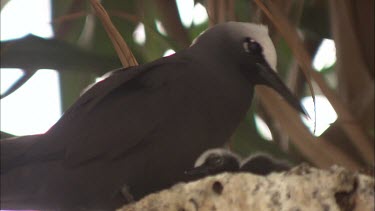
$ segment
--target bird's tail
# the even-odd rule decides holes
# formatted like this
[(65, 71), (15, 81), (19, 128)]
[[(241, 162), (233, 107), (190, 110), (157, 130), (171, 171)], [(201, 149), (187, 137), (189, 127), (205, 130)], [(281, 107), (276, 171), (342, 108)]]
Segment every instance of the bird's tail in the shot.
[(54, 203), (47, 200), (43, 201), (45, 196), (41, 197), (38, 194), (38, 190), (47, 182), (46, 180), (47, 176), (50, 176), (55, 173), (56, 169), (59, 169), (61, 165), (56, 165), (57, 161), (33, 162), (32, 156), (33, 154), (29, 152), (34, 144), (43, 139), (43, 135), (32, 135), (27, 136), (4, 139), (0, 141), (1, 153), (1, 158), (0, 187), (1, 191), (0, 198), (0, 210), (9, 209), (13, 210), (18, 209), (27, 210), (31, 209), (42, 210), (46, 208), (40, 205), (48, 205), (48, 203)]
[(1, 151), (0, 156), (1, 160), (0, 173), (2, 174), (11, 169), (24, 164), (28, 161), (22, 156), (27, 152), (29, 148), (37, 142), (41, 136), (42, 135), (28, 135), (30, 136), (14, 137), (15, 138), (2, 139), (0, 142), (0, 149)]
[(49, 161), (47, 162), (33, 163), (12, 168), (1, 174), (0, 183), (0, 188), (1, 192), (0, 197), (0, 210), (39, 210), (52, 209), (57, 203), (54, 197), (49, 197), (55, 193), (59, 194), (59, 189), (49, 192), (43, 191), (47, 184), (51, 184), (51, 178), (57, 178), (56, 172), (60, 173), (62, 168), (57, 161)]

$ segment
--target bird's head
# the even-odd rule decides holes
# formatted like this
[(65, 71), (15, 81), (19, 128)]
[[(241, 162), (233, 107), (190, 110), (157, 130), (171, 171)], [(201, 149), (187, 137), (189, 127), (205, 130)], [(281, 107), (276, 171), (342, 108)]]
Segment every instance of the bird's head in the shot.
[(275, 48), (269, 36), (267, 27), (259, 24), (235, 22), (228, 22), (226, 23), (218, 24), (202, 33), (193, 43), (192, 46), (200, 54), (207, 56), (208, 55), (214, 60), (233, 64), (235, 68), (241, 71), (248, 81), (255, 85), (265, 85), (272, 88), (277, 92), (294, 108), (303, 114), (307, 115), (305, 110), (298, 100), (289, 90), (279, 77), (276, 72), (277, 57)]
[(240, 158), (235, 154), (227, 150), (220, 148), (216, 148), (214, 149), (210, 149), (201, 154), (196, 161), (193, 168), (185, 172), (187, 173), (185, 174), (198, 176), (203, 175), (213, 175), (218, 173), (227, 172), (235, 172), (239, 170), (240, 166)]

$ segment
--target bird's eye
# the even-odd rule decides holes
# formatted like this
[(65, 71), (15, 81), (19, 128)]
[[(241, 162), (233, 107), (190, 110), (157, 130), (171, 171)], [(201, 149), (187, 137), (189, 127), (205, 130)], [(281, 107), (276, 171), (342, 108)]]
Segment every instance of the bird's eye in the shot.
[(215, 159), (213, 164), (218, 166), (221, 165), (222, 165), (223, 161), (223, 159), (222, 158), (218, 158), (216, 159)]
[(223, 162), (223, 158), (221, 156), (211, 155), (213, 156), (209, 156), (208, 162), (210, 166), (218, 166), (222, 164)]
[(243, 45), (245, 52), (257, 54), (261, 54), (263, 49), (262, 50), (262, 46), (257, 42), (253, 39), (252, 39), (249, 37), (245, 38), (245, 39), (243, 43)]

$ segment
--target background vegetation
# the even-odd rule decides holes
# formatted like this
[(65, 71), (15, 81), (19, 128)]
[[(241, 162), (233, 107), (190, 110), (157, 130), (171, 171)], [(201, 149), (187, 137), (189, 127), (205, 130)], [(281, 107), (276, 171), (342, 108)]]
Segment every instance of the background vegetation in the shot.
[[(297, 162), (306, 161), (321, 167), (326, 167), (335, 164), (341, 164), (351, 169), (372, 168), (374, 164), (374, 0), (262, 0), (195, 0), (204, 5), (210, 17), (208, 21), (200, 25), (182, 26), (175, 0), (126, 0), (122, 1), (110, 0), (101, 0), (102, 4), (140, 64), (160, 58), (167, 49), (180, 50), (189, 46), (193, 39), (208, 27), (221, 22), (231, 21), (254, 22), (268, 24), (278, 55), (278, 71), (290, 88), (300, 97), (311, 95), (306, 81), (312, 81), (315, 94), (325, 95), (331, 103), (338, 115), (338, 119), (319, 137), (313, 136), (303, 123), (297, 113), (290, 108), (271, 91), (263, 87), (256, 88), (258, 99), (228, 144), (232, 149), (244, 156), (255, 151), (266, 151), (278, 157), (283, 157)], [(81, 91), (99, 76), (112, 69), (121, 67), (121, 63), (103, 26), (95, 15), (89, 0), (52, 0), (54, 39), (44, 39), (33, 36), (29, 36), (16, 40), (1, 43), (1, 68), (22, 68), (26, 74), (9, 90), (10, 94), (25, 82), (39, 69), (45, 68), (58, 70), (60, 75), (63, 109), (66, 110), (78, 97)], [(311, 66), (311, 62), (323, 38), (334, 39), (337, 51), (337, 60), (334, 66), (321, 72), (314, 71)], [(254, 126), (254, 112), (263, 118), (271, 130), (273, 138), (272, 142), (263, 141)], [(147, 39), (143, 45), (137, 44), (133, 38), (133, 33), (139, 22), (144, 24)], [(155, 20), (159, 20), (165, 28), (166, 35), (159, 32), (156, 27)], [(5, 5), (6, 1), (2, 1), (1, 7)], [(328, 84), (328, 80), (337, 82)]]

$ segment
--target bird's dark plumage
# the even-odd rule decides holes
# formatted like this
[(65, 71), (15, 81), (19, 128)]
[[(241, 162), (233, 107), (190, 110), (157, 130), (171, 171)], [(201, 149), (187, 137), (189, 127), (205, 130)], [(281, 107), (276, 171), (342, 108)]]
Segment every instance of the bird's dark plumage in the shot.
[[(1, 209), (51, 209), (74, 210), (84, 208), (111, 209), (116, 208), (127, 201), (119, 194), (124, 186), (137, 199), (151, 192), (165, 188), (177, 182), (192, 179), (183, 172), (189, 168), (199, 154), (208, 149), (222, 146), (231, 136), (250, 106), (253, 94), (253, 89), (256, 84), (265, 84), (274, 88), (296, 109), (303, 112), (302, 107), (273, 71), (276, 65), (276, 54), (266, 27), (254, 24), (230, 22), (213, 27), (199, 37), (191, 47), (172, 56), (163, 58), (147, 64), (115, 71), (102, 81), (96, 84), (86, 91), (46, 134), (1, 141)], [(250, 46), (249, 38), (260, 45), (261, 49)]]
[(241, 164), (241, 171), (248, 172), (250, 172), (254, 174), (263, 175), (267, 175), (274, 172), (280, 172), (289, 170), (292, 166), (289, 162), (282, 160), (278, 160), (267, 154), (263, 153), (255, 153), (247, 158), (247, 159), (243, 160)]
[(240, 163), (241, 159), (238, 155), (227, 150), (220, 148), (216, 148), (214, 149), (210, 149), (201, 154), (197, 159), (194, 165), (194, 168), (189, 169), (185, 173), (189, 175), (196, 176), (197, 178), (220, 173), (227, 172), (238, 172), (240, 169)]
[(242, 159), (236, 154), (225, 149), (221, 148), (217, 148), (213, 149), (210, 149), (201, 154), (197, 159), (193, 168), (189, 170), (185, 173), (199, 177), (205, 177), (203, 176), (213, 175), (225, 172), (246, 172), (259, 175), (267, 175), (274, 172), (278, 172), (285, 171), (289, 170), (292, 166), (289, 162), (282, 160), (278, 160), (269, 155), (265, 153), (255, 153), (251, 155), (244, 159)]

